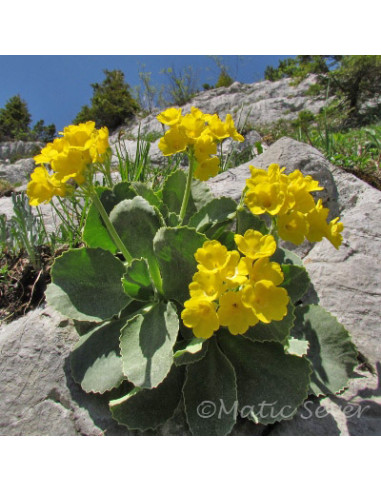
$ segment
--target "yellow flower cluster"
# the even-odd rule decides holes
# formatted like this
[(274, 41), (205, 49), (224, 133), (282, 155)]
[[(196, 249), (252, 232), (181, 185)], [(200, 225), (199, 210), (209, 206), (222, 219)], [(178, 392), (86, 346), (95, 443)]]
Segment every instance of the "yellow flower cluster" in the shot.
[(267, 171), (250, 166), (251, 176), (246, 182), (247, 188), (245, 203), (253, 214), (258, 215), (266, 213), (277, 217), (278, 234), (283, 239), (299, 245), (306, 239), (310, 241), (320, 241), (325, 237), (337, 248), (341, 245), (343, 224), (338, 222), (338, 217), (328, 223), (327, 218), (330, 210), (324, 207), (320, 199), (316, 204), (310, 192), (318, 191), (324, 189), (310, 176), (304, 176), (298, 169), (288, 175), (284, 174), (285, 168), (280, 168), (278, 164), (271, 164)]
[[(31, 175), (31, 180), (28, 184), (27, 191), (30, 205), (36, 206), (44, 202), (49, 202), (53, 196), (64, 196), (67, 192), (67, 180), (72, 179), (79, 185), (85, 181), (85, 173), (89, 164), (103, 161), (105, 153), (109, 146), (108, 139), (109, 133), (106, 127), (96, 130), (94, 121), (78, 124), (65, 127), (61, 137), (46, 145), (34, 159), (38, 166)], [(45, 165), (50, 165), (50, 173)]]
[(198, 263), (198, 270), (194, 275), (189, 287), (190, 299), (185, 302), (181, 317), (185, 326), (192, 329), (195, 336), (202, 338), (210, 338), (220, 326), (226, 326), (233, 335), (242, 334), (260, 321), (267, 324), (274, 320), (280, 321), (286, 315), (289, 298), (286, 290), (279, 286), (284, 280), (283, 273), (279, 264), (268, 259), (276, 251), (276, 241), (272, 235), (263, 235), (258, 231), (248, 229), (243, 236), (236, 233), (235, 242), (242, 255), (237, 251), (230, 251), (217, 240), (206, 241), (195, 253), (195, 257)]
[(217, 114), (206, 114), (197, 108), (192, 107), (190, 113), (182, 117), (182, 109), (172, 107), (159, 114), (157, 118), (161, 123), (170, 127), (163, 137), (160, 139), (159, 148), (165, 156), (171, 155), (191, 149), (197, 162), (197, 166), (194, 173), (194, 177), (202, 181), (205, 181), (212, 177), (217, 175), (219, 170), (219, 158), (213, 154), (217, 154), (217, 142), (230, 137), (238, 141), (242, 142), (245, 138), (237, 132), (231, 115), (227, 114), (224, 122), (220, 120)]

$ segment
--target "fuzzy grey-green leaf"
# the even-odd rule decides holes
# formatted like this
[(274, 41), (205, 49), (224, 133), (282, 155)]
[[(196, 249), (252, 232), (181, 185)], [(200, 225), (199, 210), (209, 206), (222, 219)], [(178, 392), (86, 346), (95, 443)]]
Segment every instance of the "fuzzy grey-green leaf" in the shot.
[(131, 300), (125, 293), (122, 286), (121, 279), (125, 271), (123, 263), (109, 252), (101, 249), (80, 248), (67, 251), (56, 259), (52, 268), (52, 283), (47, 287), (46, 297), (49, 304), (66, 316), (79, 321), (103, 321), (119, 313)]
[(149, 261), (154, 261), (153, 244), (153, 239), (157, 231), (161, 225), (161, 221), (157, 209), (148, 203), (142, 196), (137, 196), (131, 200), (124, 200), (114, 207), (110, 214), (110, 219), (122, 241), (133, 258), (139, 258), (143, 257)]
[(343, 389), (357, 364), (357, 352), (349, 334), (337, 319), (318, 305), (297, 306), (295, 311), (296, 317), (295, 326), (291, 332), (292, 336), (300, 340), (308, 341), (309, 347), (307, 354), (307, 358), (311, 361), (314, 371), (311, 379), (311, 391), (316, 395), (335, 393)]
[[(106, 249), (115, 254), (117, 249), (107, 229), (104, 224), (94, 203), (92, 203), (87, 214), (83, 235), (83, 239), (89, 247)], [(131, 188), (129, 183), (123, 182), (115, 185), (113, 189), (111, 190), (104, 187), (97, 187), (96, 191), (107, 213), (110, 213), (116, 204), (125, 199), (132, 199), (137, 193)]]
[[(200, 361), (187, 365), (186, 372), (186, 378), (183, 389), (185, 408), (188, 423), (193, 435), (225, 435), (229, 433), (235, 424), (237, 413), (237, 392), (235, 372), (231, 363), (218, 347), (214, 336), (208, 346), (207, 354)], [(214, 413), (207, 413), (214, 409)]]
[(169, 374), (157, 388), (151, 389), (135, 389), (125, 396), (117, 400), (110, 401), (110, 409), (113, 417), (118, 423), (126, 426), (130, 429), (136, 429), (142, 431), (150, 429), (154, 429), (159, 425), (165, 423), (173, 414), (179, 404), (182, 395), (181, 390), (183, 384), (184, 372), (182, 367), (173, 366)]
[(248, 417), (258, 423), (269, 424), (280, 420), (292, 418), (298, 408), (307, 397), (310, 380), (311, 368), (307, 359), (285, 353), (283, 345), (276, 342), (253, 342), (239, 335), (233, 336), (226, 331), (220, 329), (218, 333), (218, 339), (220, 347), (233, 365), (236, 374), (239, 409), (241, 416)]
[(284, 274), (284, 280), (281, 286), (286, 289), (290, 297), (292, 302), (295, 303), (300, 300), (307, 291), (310, 284), (310, 280), (307, 272), (305, 268), (297, 265), (289, 264), (282, 264), (281, 267)]
[(188, 286), (197, 270), (197, 264), (194, 255), (198, 248), (201, 248), (206, 239), (204, 235), (186, 226), (184, 227), (168, 228), (161, 228), (157, 233), (154, 240), (154, 249), (161, 272), (163, 283), (163, 290), (167, 299), (173, 299), (179, 301), (182, 305), (189, 297), (189, 291)]
[(160, 302), (144, 313), (139, 314), (127, 322), (121, 331), (120, 344), (124, 373), (130, 382), (141, 388), (153, 388), (159, 385), (166, 377), (173, 363), (173, 347), (176, 341), (179, 327), (179, 322), (175, 305), (170, 302)]
[(204, 206), (189, 219), (188, 226), (193, 227), (200, 232), (205, 232), (210, 228), (234, 218), (237, 206), (236, 202), (233, 199), (225, 197), (218, 198), (215, 198)]
[(252, 340), (261, 342), (268, 341), (276, 341), (282, 343), (287, 338), (290, 333), (290, 331), (294, 324), (295, 319), (294, 310), (294, 306), (290, 303), (287, 308), (287, 314), (282, 320), (278, 321), (272, 321), (271, 323), (267, 324), (260, 322), (254, 326), (249, 328), (247, 332), (243, 336)]
[(120, 331), (126, 322), (125, 318), (124, 320), (116, 320), (103, 324), (80, 338), (70, 355), (70, 359), (72, 374), (75, 381), (80, 384), (83, 390), (87, 392), (103, 393), (119, 386), (124, 379), (124, 375), (122, 369), (122, 361), (120, 356), (119, 341)]

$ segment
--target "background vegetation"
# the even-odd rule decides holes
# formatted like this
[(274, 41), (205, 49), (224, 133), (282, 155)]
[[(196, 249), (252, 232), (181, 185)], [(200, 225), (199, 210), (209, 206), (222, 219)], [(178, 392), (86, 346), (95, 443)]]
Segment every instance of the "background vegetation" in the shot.
[(52, 140), (56, 134), (56, 128), (54, 124), (46, 125), (45, 124), (44, 120), (39, 120), (31, 129), (30, 125), (32, 120), (27, 104), (19, 95), (15, 95), (8, 100), (3, 108), (0, 108), (0, 140), (24, 140), (48, 142)]

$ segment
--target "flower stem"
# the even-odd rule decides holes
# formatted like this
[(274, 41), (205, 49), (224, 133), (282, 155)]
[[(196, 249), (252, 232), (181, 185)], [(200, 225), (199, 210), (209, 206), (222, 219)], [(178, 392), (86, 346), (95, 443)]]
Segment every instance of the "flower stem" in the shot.
[(148, 259), (149, 269), (151, 276), (153, 282), (158, 293), (162, 295), (163, 295), (162, 280), (158, 263), (157, 262), (154, 258), (150, 258), (152, 259)]
[(118, 234), (113, 225), (109, 219), (108, 215), (103, 206), (96, 192), (91, 193), (91, 195), (93, 202), (102, 218), (107, 229), (114, 243), (119, 250), (123, 255), (126, 261), (129, 262), (133, 259), (132, 258), (126, 247), (120, 238)]
[(278, 230), (277, 223), (277, 216), (272, 216), (271, 219), (272, 219), (270, 233), (274, 238), (278, 246), (279, 240)]
[(181, 207), (180, 214), (180, 223), (181, 225), (183, 221), (185, 216), (187, 207), (189, 200), (191, 190), (191, 186), (193, 174), (194, 158), (192, 151), (188, 153), (189, 163), (189, 167), (187, 180), (183, 200)]

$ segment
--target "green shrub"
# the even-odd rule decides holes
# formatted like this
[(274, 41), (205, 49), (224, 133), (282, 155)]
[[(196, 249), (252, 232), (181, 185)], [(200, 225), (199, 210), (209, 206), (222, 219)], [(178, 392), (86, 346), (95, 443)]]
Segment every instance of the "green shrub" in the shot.
[(57, 136), (56, 128), (54, 124), (46, 125), (45, 124), (44, 120), (39, 120), (34, 126), (30, 133), (31, 138), (34, 140), (44, 142), (51, 142)]
[(119, 126), (123, 124), (139, 110), (139, 105), (135, 99), (131, 96), (129, 85), (125, 82), (123, 72), (119, 70), (108, 71), (104, 69), (105, 79), (101, 84), (97, 83), (91, 84), (93, 91), (93, 95), (91, 99), (91, 106), (84, 105), (73, 121), (74, 125), (91, 120), (95, 122), (97, 127), (107, 126), (111, 132)]
[(177, 73), (174, 68), (168, 68), (161, 70), (161, 73), (166, 75), (168, 80), (169, 84), (166, 88), (165, 94), (161, 95), (160, 105), (164, 106), (173, 105), (182, 106), (191, 100), (198, 92), (197, 85), (198, 87), (198, 78), (190, 65)]
[(232, 77), (230, 76), (225, 68), (222, 68), (218, 79), (215, 87), (217, 88), (222, 87), (229, 87), (234, 81)]
[(29, 126), (31, 122), (31, 116), (28, 110), (27, 103), (18, 95), (12, 97), (6, 102), (5, 107), (0, 109), (0, 139), (16, 139), (27, 140), (29, 132)]

